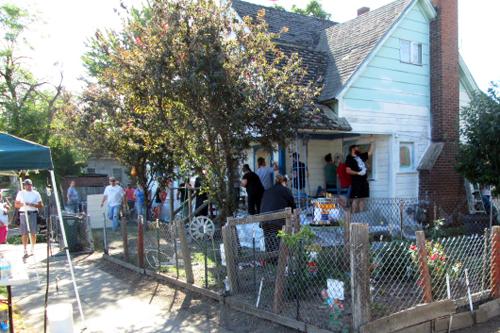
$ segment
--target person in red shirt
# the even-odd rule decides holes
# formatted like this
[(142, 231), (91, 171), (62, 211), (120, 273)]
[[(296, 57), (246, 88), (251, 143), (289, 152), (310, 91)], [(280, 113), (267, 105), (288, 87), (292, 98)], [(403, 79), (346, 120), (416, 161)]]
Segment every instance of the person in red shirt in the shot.
[(125, 196), (126, 198), (129, 211), (132, 212), (135, 206), (135, 200), (136, 202), (135, 193), (135, 188), (133, 188), (131, 184), (128, 184), (126, 189), (125, 190)]
[(345, 194), (347, 199), (351, 198), (350, 197), (351, 186), (352, 184), (351, 175), (348, 174), (346, 169), (347, 165), (343, 162), (341, 160), (340, 156), (336, 156), (336, 160), (337, 158), (340, 160), (338, 164), (337, 171), (337, 175), (338, 179), (337, 184), (338, 188), (337, 192), (339, 195), (344, 194)]

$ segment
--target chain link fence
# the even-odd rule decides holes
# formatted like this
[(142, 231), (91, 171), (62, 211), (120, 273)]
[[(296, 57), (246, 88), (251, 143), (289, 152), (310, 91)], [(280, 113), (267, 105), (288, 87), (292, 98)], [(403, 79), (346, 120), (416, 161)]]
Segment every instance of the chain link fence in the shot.
[(408, 241), (394, 241), (390, 242), (372, 242), (371, 247), (370, 288), (372, 307), (371, 305), (372, 317), (375, 319), (412, 307), (418, 304), (424, 303), (422, 289), (420, 285), (421, 278), (418, 263), (411, 255), (411, 249), (416, 249), (415, 243)]
[[(206, 217), (185, 217), (174, 214), (174, 221), (145, 222), (143, 230), (144, 246), (144, 268), (190, 283), (190, 276), (194, 285), (219, 293), (248, 305), (335, 332), (348, 332), (353, 324), (352, 275), (350, 259), (356, 249), (351, 248), (349, 228), (352, 223), (367, 223), (370, 240), (368, 251), (369, 262), (366, 268), (358, 267), (369, 278), (369, 302), (373, 320), (428, 302), (451, 298), (461, 306), (467, 306), (469, 293), (474, 303), (485, 300), (489, 295), (492, 256), (490, 231), (478, 228), (483, 225), (471, 216), (469, 222), (478, 224), (470, 235), (450, 236), (444, 231), (448, 226), (442, 209), (428, 201), (413, 199), (377, 199), (367, 200), (362, 210), (354, 213), (351, 204), (338, 199), (313, 200), (303, 211), (284, 211), (229, 219), (223, 228)], [(138, 249), (138, 222), (133, 220), (126, 223), (127, 247), (124, 242), (123, 232), (107, 232), (106, 241), (110, 255), (117, 256), (139, 266)], [(184, 260), (184, 253), (189, 253), (189, 261)]]

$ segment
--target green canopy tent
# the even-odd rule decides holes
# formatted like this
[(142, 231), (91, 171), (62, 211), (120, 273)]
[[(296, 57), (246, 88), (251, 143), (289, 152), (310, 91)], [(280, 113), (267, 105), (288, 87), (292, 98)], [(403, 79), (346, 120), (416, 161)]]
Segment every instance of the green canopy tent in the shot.
[[(57, 188), (50, 148), (27, 140), (22, 139), (6, 133), (0, 132), (0, 175), (14, 176), (17, 177), (23, 172), (27, 172), (37, 170), (48, 170), (50, 174), (53, 189)], [(68, 248), (66, 236), (64, 227), (60, 200), (57, 191), (54, 191), (54, 194), (59, 221), (60, 226), (67, 258), (80, 315), (84, 323), (84, 317), (75, 277), (72, 263)]]

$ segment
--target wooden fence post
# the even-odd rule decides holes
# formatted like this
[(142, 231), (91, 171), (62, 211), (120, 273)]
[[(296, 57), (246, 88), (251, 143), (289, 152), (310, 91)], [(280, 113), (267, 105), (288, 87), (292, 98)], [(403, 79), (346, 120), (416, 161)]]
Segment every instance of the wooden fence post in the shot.
[(353, 326), (354, 332), (358, 332), (361, 326), (369, 322), (371, 318), (370, 273), (369, 267), (370, 255), (369, 232), (367, 224), (353, 223), (350, 226), (350, 257), (351, 279), (352, 301), (352, 308)]
[(491, 233), (491, 296), (494, 298), (500, 298), (500, 226), (493, 226)]
[(120, 223), (122, 237), (123, 247), (124, 258), (127, 262), (129, 259), (129, 255), (128, 240), (127, 219), (125, 218), (125, 214), (122, 214), (122, 217)]
[(431, 303), (433, 299), (432, 294), (432, 287), (430, 274), (427, 261), (428, 255), (426, 248), (426, 242), (425, 235), (423, 231), (416, 231), (416, 244), (418, 252), (418, 259), (421, 285), (423, 289), (423, 299), (425, 303)]
[(231, 227), (228, 221), (222, 228), (222, 233), (226, 266), (227, 271), (230, 284), (230, 290), (233, 294), (237, 292), (239, 288), (238, 280), (236, 263), (235, 258), (235, 252), (234, 246), (235, 242), (233, 241), (232, 236)]
[(194, 283), (194, 279), (191, 260), (191, 255), (189, 247), (187, 241), (185, 226), (182, 220), (177, 220), (176, 223), (179, 238), (184, 265), (185, 272), (186, 278), (186, 282), (192, 284)]
[(142, 217), (138, 222), (138, 226), (137, 245), (138, 265), (140, 268), (144, 268), (144, 225)]
[[(280, 313), (282, 309), (284, 295), (284, 291), (286, 280), (286, 276), (285, 278), (287, 260), (289, 255), (289, 251), (288, 247), (285, 243), (280, 241), (279, 250), (278, 262), (276, 272), (276, 276), (274, 293), (273, 298), (273, 313)], [(292, 212), (290, 208), (286, 208), (285, 211), (286, 215), (285, 220), (285, 225), (282, 229), (287, 233), (292, 233), (293, 224), (292, 217)]]

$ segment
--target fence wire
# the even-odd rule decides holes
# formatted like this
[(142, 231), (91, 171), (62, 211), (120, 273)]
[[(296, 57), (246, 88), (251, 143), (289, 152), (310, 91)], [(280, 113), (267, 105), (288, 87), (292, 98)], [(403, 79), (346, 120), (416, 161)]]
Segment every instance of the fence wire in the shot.
[(370, 288), (372, 304), (371, 312), (374, 319), (382, 317), (414, 306), (423, 302), (423, 297), (422, 288), (419, 284), (421, 280), (417, 262), (411, 256), (411, 249), (416, 249), (415, 243), (404, 241), (394, 241), (392, 242), (374, 242), (371, 246), (371, 263)]
[(433, 300), (440, 300), (448, 298), (446, 276), (447, 274), (449, 279), (451, 298), (455, 300), (462, 298), (467, 299), (469, 293), (476, 294), (489, 288), (490, 262), (489, 258), (490, 246), (489, 237), (484, 235), (461, 236), (457, 237), (445, 238), (427, 242), (428, 254), (428, 262), (432, 285)]

